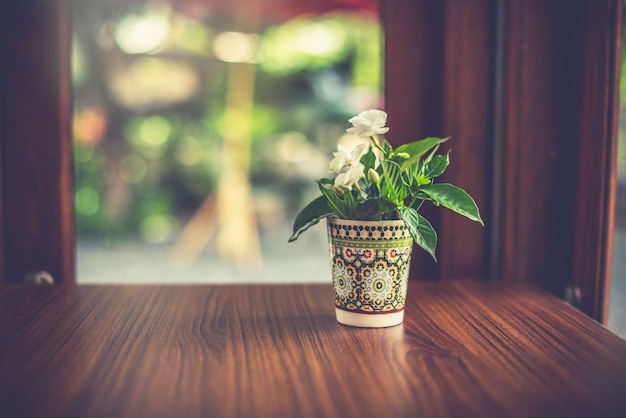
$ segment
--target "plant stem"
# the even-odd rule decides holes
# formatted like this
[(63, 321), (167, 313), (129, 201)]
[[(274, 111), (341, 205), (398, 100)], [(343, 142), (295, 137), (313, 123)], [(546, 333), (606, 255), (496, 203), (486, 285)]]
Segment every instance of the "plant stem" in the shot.
[(377, 136), (373, 135), (369, 137), (374, 146), (384, 154), (382, 155), (385, 155), (384, 150), (376, 138), (376, 137)]

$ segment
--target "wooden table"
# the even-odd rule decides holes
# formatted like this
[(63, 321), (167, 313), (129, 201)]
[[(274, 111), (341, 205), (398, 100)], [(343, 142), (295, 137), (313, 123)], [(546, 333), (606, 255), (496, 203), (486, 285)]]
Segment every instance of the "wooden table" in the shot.
[(335, 322), (330, 285), (305, 285), (53, 286), (17, 285), (0, 287), (0, 417), (473, 417), (626, 417), (626, 341), (554, 297), (535, 289), (507, 284), (468, 281), (410, 282), (405, 324), (385, 329), (348, 328)]

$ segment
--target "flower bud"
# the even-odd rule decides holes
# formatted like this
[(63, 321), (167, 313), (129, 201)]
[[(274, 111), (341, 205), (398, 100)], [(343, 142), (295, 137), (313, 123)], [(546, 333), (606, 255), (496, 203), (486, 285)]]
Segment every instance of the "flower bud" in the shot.
[(368, 173), (368, 179), (373, 183), (377, 185), (379, 184), (380, 178), (379, 174), (372, 168), (369, 168)]

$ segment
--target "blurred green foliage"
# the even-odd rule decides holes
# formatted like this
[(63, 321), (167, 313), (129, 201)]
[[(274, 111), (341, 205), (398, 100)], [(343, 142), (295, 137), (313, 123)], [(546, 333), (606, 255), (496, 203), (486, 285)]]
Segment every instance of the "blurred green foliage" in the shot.
[[(226, 88), (230, 64), (214, 56), (210, 45), (221, 32), (238, 30), (236, 24), (223, 16), (194, 16), (171, 7), (91, 0), (74, 3), (74, 52), (73, 65), (75, 105), (75, 203), (78, 234), (103, 239), (125, 239), (139, 236), (149, 242), (168, 241), (206, 198), (215, 193), (219, 178), (223, 143)], [(317, 17), (298, 17), (280, 24), (262, 24), (258, 32), (258, 63), (237, 65), (255, 65), (256, 75), (252, 124), (250, 182), (284, 209), (282, 222), (288, 223), (314, 186), (313, 179), (325, 174), (328, 160), (347, 118), (366, 107), (378, 107), (380, 99), (382, 34), (376, 18), (355, 12), (337, 12)]]

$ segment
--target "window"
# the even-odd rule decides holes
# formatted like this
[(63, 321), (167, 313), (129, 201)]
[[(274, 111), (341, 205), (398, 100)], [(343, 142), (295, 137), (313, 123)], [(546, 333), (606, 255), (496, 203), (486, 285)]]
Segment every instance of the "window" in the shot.
[[(441, 235), (440, 266), (423, 266), (412, 275), (436, 278), (471, 276), (537, 283), (563, 298), (568, 288), (581, 297), (572, 299), (586, 314), (606, 323), (607, 283), (614, 202), (613, 190), (621, 1), (611, 0), (570, 2), (534, 0), (499, 2), (475, 0), (460, 2), (420, 2), (397, 0), (381, 2), (385, 40), (385, 103), (399, 143), (404, 136), (453, 135), (455, 170), (450, 178), (480, 200), (488, 226), (485, 230), (462, 230), (443, 215), (433, 223)], [(73, 281), (73, 248), (69, 132), (69, 12), (67, 0), (41, 1), (22, 3), (12, 2), (1, 5), (2, 111), (2, 243), (5, 280), (19, 281), (27, 269), (46, 269), (56, 277)]]
[(182, 1), (114, 3), (95, 0), (74, 2), (74, 143), (77, 234), (77, 280), (81, 283), (139, 282), (324, 281), (330, 276), (325, 231), (321, 226), (297, 243), (287, 244), (295, 214), (316, 190), (314, 179), (327, 175), (329, 158), (344, 130), (348, 118), (362, 110), (380, 107), (382, 40), (375, 5), (367, 1), (346, 5), (320, 1), (314, 6), (296, 1), (277, 3), (262, 12), (237, 7), (238, 0), (227, 4), (206, 2), (192, 7)]

